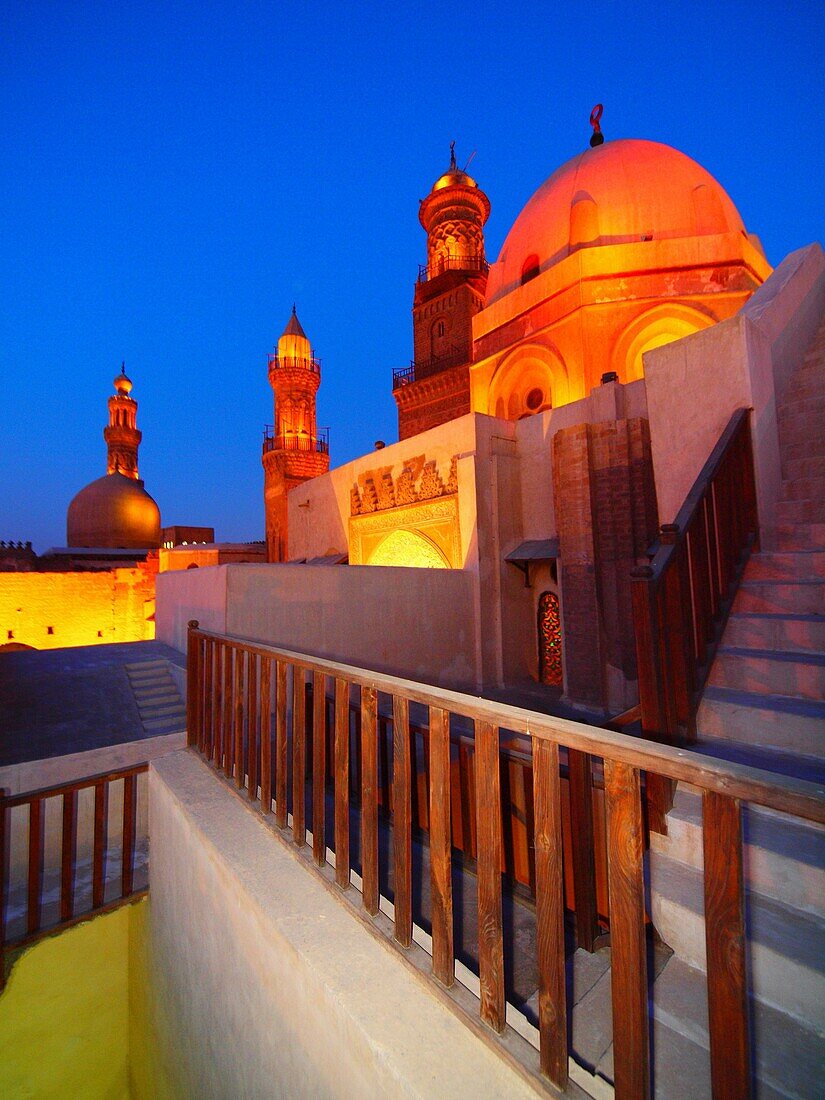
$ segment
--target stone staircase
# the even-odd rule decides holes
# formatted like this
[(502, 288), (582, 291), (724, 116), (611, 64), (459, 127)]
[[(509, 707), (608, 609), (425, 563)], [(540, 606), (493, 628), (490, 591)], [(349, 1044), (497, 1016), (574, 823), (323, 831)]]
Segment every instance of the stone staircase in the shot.
[(139, 713), (144, 732), (152, 737), (186, 730), (186, 711), (185, 704), (170, 671), (169, 661), (162, 659), (127, 663), (125, 667)]
[[(823, 323), (780, 400), (778, 416), (783, 481), (774, 529), (762, 533), (769, 550), (752, 555), (747, 565), (697, 714), (697, 750), (822, 783), (825, 779), (825, 372), (825, 327)], [(812, 1082), (821, 1081), (825, 1059), (825, 829), (749, 805), (743, 812), (749, 964), (757, 1095), (809, 1096)], [(652, 834), (649, 858), (652, 918), (656, 929), (675, 954), (668, 967), (678, 971), (679, 1004), (669, 1007), (666, 982), (656, 983), (664, 1004), (657, 1017), (697, 1044), (706, 1045), (705, 946), (703, 912), (701, 795), (696, 789), (681, 783), (668, 819), (668, 837)]]

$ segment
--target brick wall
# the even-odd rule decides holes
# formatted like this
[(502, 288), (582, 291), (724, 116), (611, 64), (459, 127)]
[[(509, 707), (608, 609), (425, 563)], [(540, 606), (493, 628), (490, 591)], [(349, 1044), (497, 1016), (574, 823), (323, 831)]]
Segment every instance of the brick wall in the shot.
[(632, 567), (646, 560), (645, 551), (655, 538), (658, 528), (648, 423), (644, 418), (578, 425), (559, 431), (553, 439), (553, 462), (557, 525), (559, 530), (566, 694), (571, 701), (601, 709), (620, 710), (632, 701), (636, 676), (636, 663), (629, 574)]
[(94, 572), (0, 573), (0, 646), (18, 644), (43, 649), (154, 639), (155, 582), (156, 570), (145, 566)]

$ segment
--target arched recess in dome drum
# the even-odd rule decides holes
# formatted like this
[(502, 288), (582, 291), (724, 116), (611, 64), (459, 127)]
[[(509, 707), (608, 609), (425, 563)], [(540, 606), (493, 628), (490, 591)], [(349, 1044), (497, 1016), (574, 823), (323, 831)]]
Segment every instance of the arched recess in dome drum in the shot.
[[(520, 345), (498, 365), (491, 379), (487, 396), (486, 411), (490, 415), (515, 419), (567, 403), (580, 395), (573, 392), (567, 368), (560, 354), (551, 346), (536, 344)], [(537, 393), (541, 395), (537, 402), (536, 397)]]
[(628, 324), (616, 341), (612, 357), (612, 368), (618, 375), (620, 382), (634, 382), (644, 376), (643, 355), (647, 352), (707, 328), (716, 323), (718, 318), (710, 311), (676, 302), (668, 302), (652, 307)]

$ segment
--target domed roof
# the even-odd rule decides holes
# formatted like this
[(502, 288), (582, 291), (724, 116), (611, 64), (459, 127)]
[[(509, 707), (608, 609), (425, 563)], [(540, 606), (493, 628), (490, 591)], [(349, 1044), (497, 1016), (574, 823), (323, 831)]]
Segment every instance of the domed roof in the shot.
[(456, 168), (452, 168), (437, 179), (432, 188), (432, 191), (437, 191), (448, 187), (461, 186), (471, 188), (477, 188), (478, 185), (474, 179), (466, 173)]
[(120, 394), (126, 396), (130, 394), (133, 387), (132, 380), (125, 374), (125, 363), (123, 363), (120, 374), (116, 376), (113, 383), (116, 391)]
[(67, 514), (67, 546), (72, 547), (146, 549), (157, 548), (160, 544), (160, 513), (157, 504), (145, 490), (143, 481), (127, 477), (119, 473), (112, 473), (93, 481), (79, 492), (70, 503)]
[(546, 270), (578, 248), (656, 239), (691, 237), (745, 231), (742, 219), (725, 191), (703, 167), (681, 152), (663, 144), (645, 140), (628, 139), (612, 141), (587, 149), (563, 165), (537, 190), (517, 218), (504, 243), (497, 262), (491, 266), (487, 289), (488, 306), (519, 285), (526, 267), (533, 273)]

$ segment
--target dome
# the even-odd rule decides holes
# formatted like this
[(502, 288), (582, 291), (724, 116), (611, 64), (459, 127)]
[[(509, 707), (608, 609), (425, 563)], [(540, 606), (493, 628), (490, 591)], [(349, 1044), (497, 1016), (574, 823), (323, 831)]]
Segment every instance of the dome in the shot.
[(125, 369), (122, 369), (121, 373), (116, 376), (113, 382), (114, 387), (117, 393), (121, 395), (128, 396), (131, 392), (133, 385), (131, 379), (125, 373)]
[(553, 173), (526, 204), (506, 238), (497, 262), (491, 266), (487, 289), (487, 306), (580, 248), (662, 239), (745, 232), (744, 223), (728, 195), (706, 170), (684, 154), (664, 144), (643, 140), (628, 139), (608, 142), (577, 155)]
[(112, 473), (93, 481), (79, 492), (70, 503), (67, 514), (67, 546), (72, 547), (150, 549), (160, 547), (160, 512), (156, 503), (143, 487), (143, 481), (127, 477), (119, 473)]
[(442, 175), (433, 185), (432, 191), (437, 191), (448, 187), (461, 186), (459, 187), (477, 188), (477, 184), (475, 180), (466, 173), (456, 168), (450, 170)]

